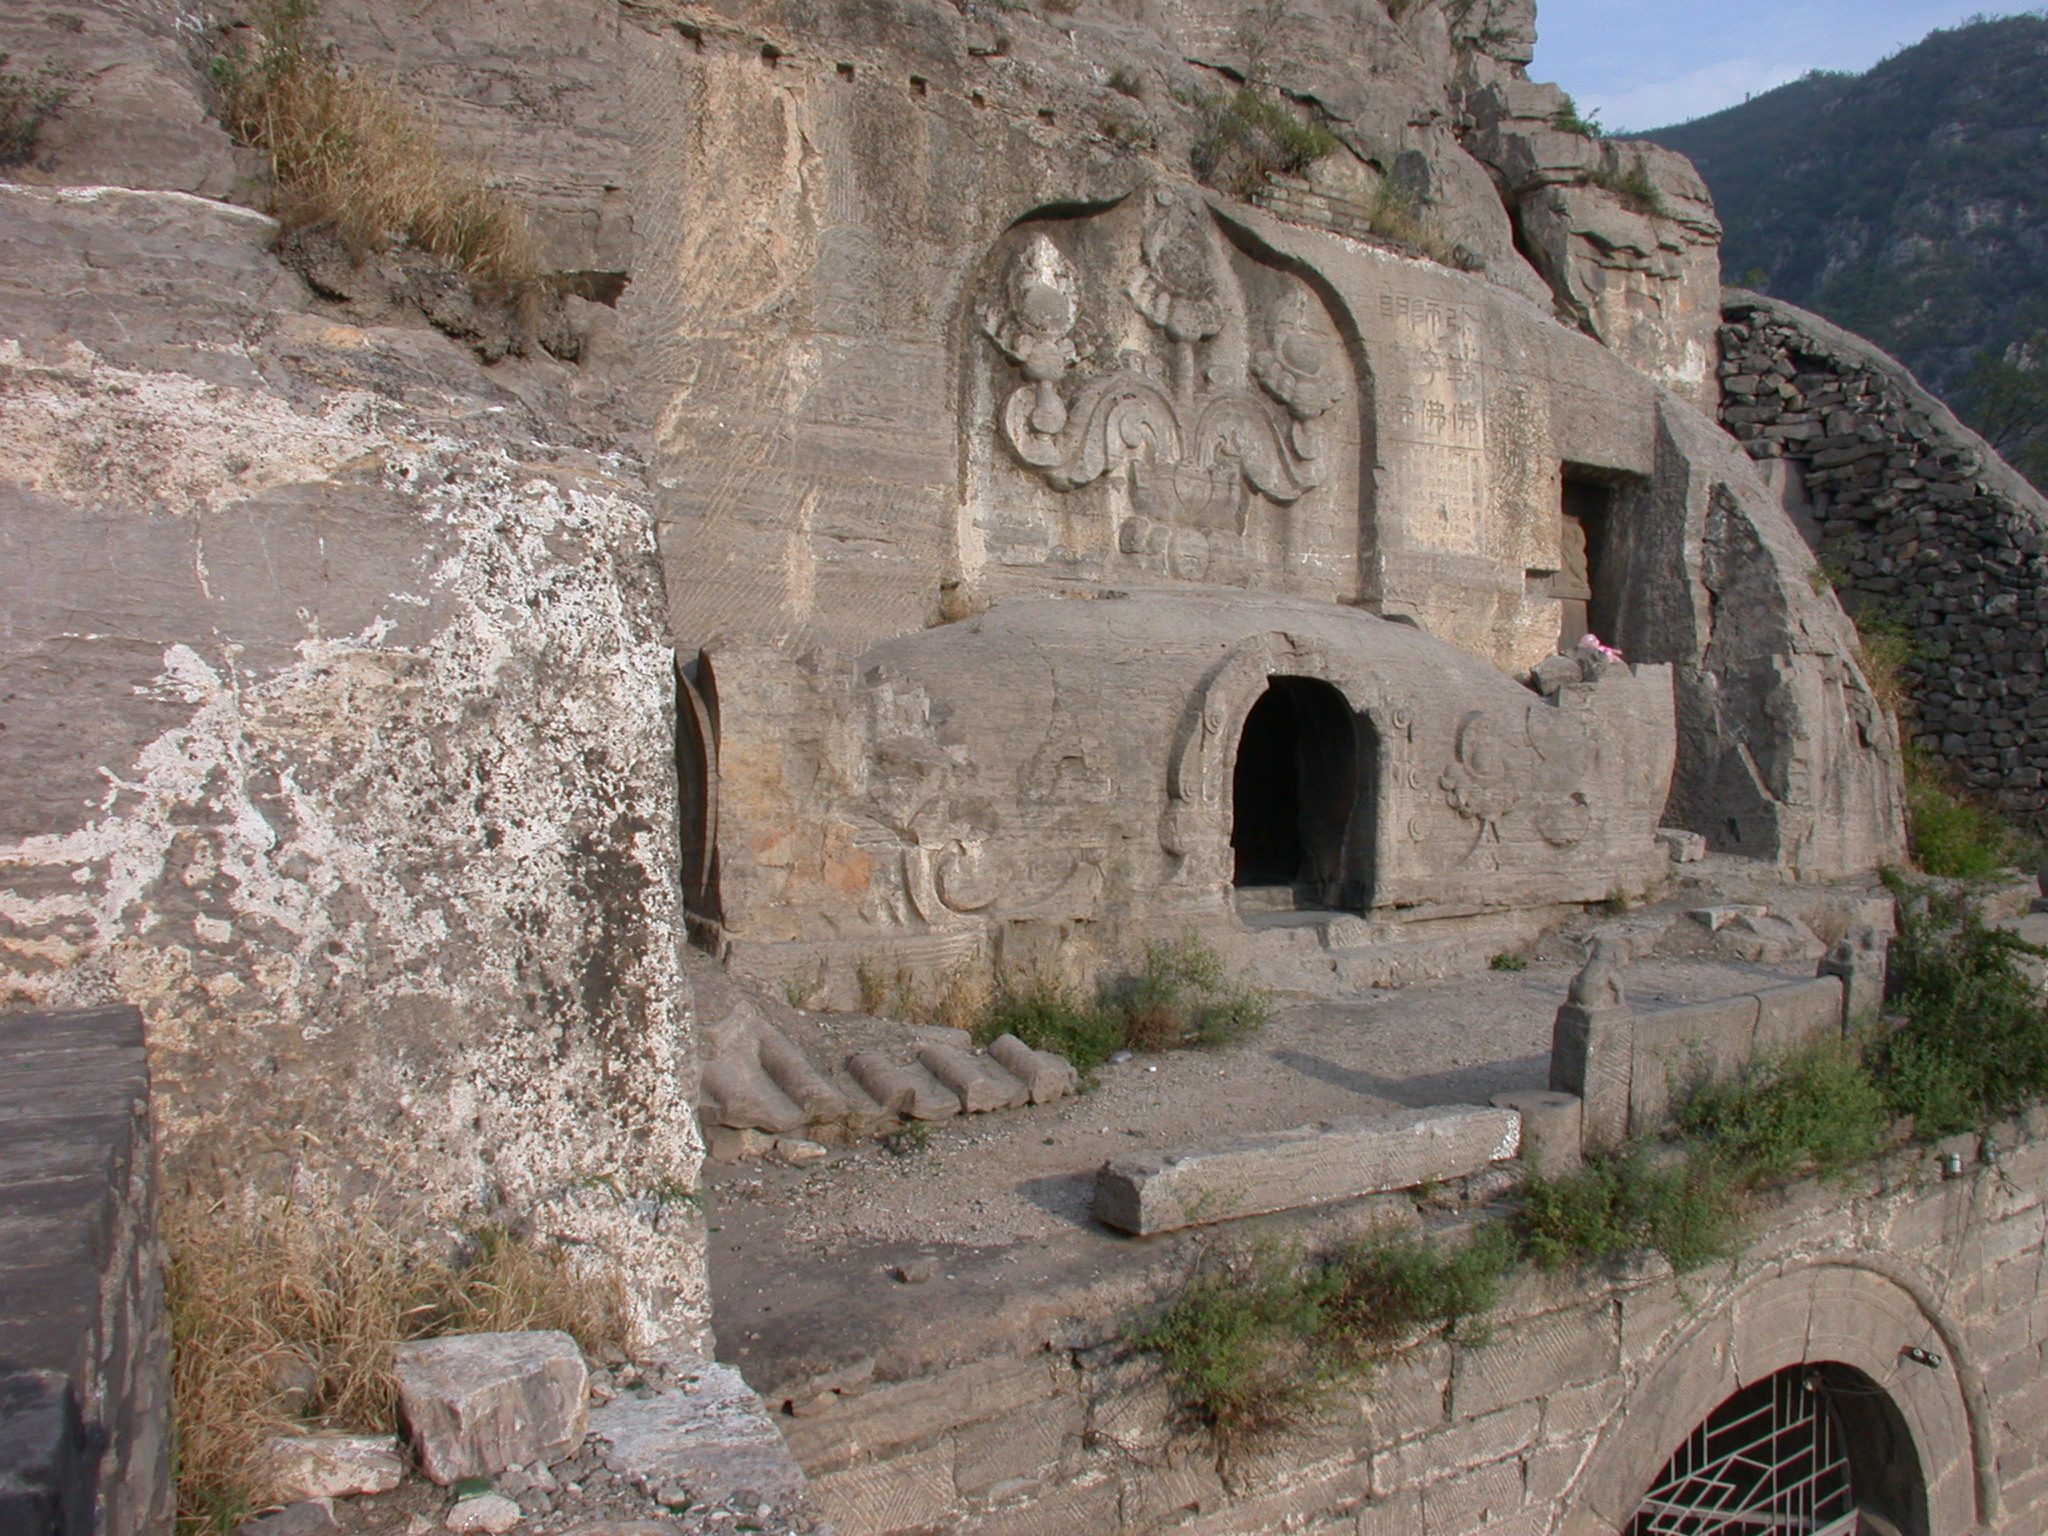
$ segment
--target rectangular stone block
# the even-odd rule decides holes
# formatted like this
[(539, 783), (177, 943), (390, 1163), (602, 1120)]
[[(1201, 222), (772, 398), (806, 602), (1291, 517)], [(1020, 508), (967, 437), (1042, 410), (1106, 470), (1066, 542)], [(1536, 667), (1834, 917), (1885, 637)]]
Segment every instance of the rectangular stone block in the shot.
[(1815, 979), (1762, 990), (1757, 994), (1758, 1012), (1752, 1056), (1759, 1060), (1781, 1056), (1826, 1039), (1840, 1039), (1843, 1028), (1843, 981), (1839, 976), (1825, 975)]
[(1460, 1352), (1454, 1369), (1451, 1400), (1454, 1417), (1465, 1418), (1490, 1413), (1499, 1407), (1544, 1399), (1562, 1387), (1590, 1381), (1619, 1368), (1619, 1340), (1611, 1308), (1603, 1300), (1536, 1318), (1497, 1331), (1487, 1345)]
[(455, 1335), (396, 1345), (392, 1352), (401, 1415), (421, 1466), (430, 1480), (444, 1486), (464, 1477), (493, 1475), (510, 1467), (561, 1459), (581, 1446), (587, 1427), (588, 1370), (573, 1338), (556, 1330)]
[(1453, 1105), (1338, 1121), (1222, 1143), (1211, 1149), (1113, 1159), (1098, 1172), (1094, 1214), (1108, 1226), (1139, 1235), (1412, 1187), (1428, 1181), (1460, 1177), (1517, 1152), (1520, 1118), (1511, 1110)]

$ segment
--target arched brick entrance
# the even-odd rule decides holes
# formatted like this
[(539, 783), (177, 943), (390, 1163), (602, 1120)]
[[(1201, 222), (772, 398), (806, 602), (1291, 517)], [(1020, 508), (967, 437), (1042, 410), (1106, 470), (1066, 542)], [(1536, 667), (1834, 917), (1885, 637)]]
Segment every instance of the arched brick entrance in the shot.
[[(1627, 1530), (1648, 1491), (1686, 1437), (1734, 1394), (1781, 1371), (1809, 1364), (1881, 1387), (1918, 1456), (1929, 1532), (1955, 1536), (1997, 1521), (1997, 1490), (1986, 1455), (1982, 1391), (1970, 1362), (1959, 1356), (1957, 1332), (1912, 1278), (1864, 1264), (1822, 1262), (1757, 1276), (1717, 1305), (1703, 1308), (1642, 1371), (1610, 1420), (1576, 1486), (1560, 1536), (1610, 1536)], [(1939, 1368), (1915, 1363), (1904, 1354), (1913, 1347), (1941, 1356)]]

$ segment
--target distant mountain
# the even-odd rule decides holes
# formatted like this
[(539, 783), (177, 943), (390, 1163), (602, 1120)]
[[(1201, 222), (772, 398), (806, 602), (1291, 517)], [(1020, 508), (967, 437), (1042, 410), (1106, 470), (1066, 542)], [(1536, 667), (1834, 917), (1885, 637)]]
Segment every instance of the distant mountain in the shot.
[(1978, 22), (1935, 33), (1859, 75), (1817, 73), (1710, 116), (1638, 135), (1688, 155), (1709, 184), (1725, 227), (1724, 278), (1813, 309), (1900, 357), (2040, 483), (2048, 480), (2048, 18), (2036, 15)]

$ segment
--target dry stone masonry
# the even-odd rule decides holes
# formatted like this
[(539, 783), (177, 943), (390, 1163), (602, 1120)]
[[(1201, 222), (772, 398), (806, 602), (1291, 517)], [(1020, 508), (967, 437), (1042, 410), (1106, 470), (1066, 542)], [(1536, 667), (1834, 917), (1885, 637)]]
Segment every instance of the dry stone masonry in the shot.
[(1954, 767), (1969, 788), (2022, 817), (2037, 819), (2048, 805), (2048, 681), (2042, 638), (2048, 605), (2048, 502), (1890, 358), (1859, 338), (1787, 303), (1731, 291), (1722, 332), (1722, 420), (1754, 457), (1777, 472), (1777, 484), (1860, 621), (1905, 627), (1915, 648), (1903, 671), (1912, 698), (1908, 729), (1919, 748)]

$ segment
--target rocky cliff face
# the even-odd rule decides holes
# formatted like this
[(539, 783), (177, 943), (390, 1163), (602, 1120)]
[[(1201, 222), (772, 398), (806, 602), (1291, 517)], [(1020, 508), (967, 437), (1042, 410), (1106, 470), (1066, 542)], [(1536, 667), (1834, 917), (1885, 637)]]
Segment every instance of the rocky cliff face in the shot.
[(0, 185), (0, 552), (0, 869), (0, 1006), (136, 1003), (146, 1015), (163, 1131), (175, 1179), (198, 1190), (396, 1205), (414, 1224), (457, 1232), (496, 1216), (634, 1273), (642, 1343), (696, 1338), (704, 1308), (694, 1226), (668, 1198), (695, 1178), (687, 1004), (676, 948), (671, 670), (650, 516), (637, 466), (520, 398), (559, 387), (561, 370), (486, 376), (468, 350), (431, 330), (341, 324), (271, 252), (278, 227), (260, 213), (175, 190)]
[[(1239, 585), (1376, 612), (1503, 669), (1523, 670), (1557, 638), (1566, 485), (1598, 486), (1636, 531), (1613, 545), (1613, 633), (1676, 679), (1682, 814), (1734, 847), (1812, 874), (1864, 866), (1898, 846), (1887, 727), (1872, 714), (1839, 612), (1807, 587), (1797, 538), (1731, 445), (1677, 396), (1712, 400), (1712, 212), (1680, 160), (1601, 146), (1557, 126), (1558, 97), (1524, 80), (1533, 12), (1527, 0), (1159, 4), (689, 5), (656, 0), (457, 0), (432, 11), (337, 3), (319, 21), (347, 67), (401, 83), (461, 151), (534, 205), (547, 280), (542, 317), (493, 310), (398, 248), (356, 252), (265, 219), (260, 167), (211, 117), (204, 26), (112, 0), (55, 0), (0, 16), (0, 50), (69, 72), (74, 94), (0, 201), (0, 522), (5, 712), (0, 943), (16, 1001), (135, 1001), (150, 1019), (173, 1165), (195, 1184), (402, 1196), (443, 1227), (510, 1212), (635, 1275), (645, 1337), (689, 1340), (702, 1328), (701, 1238), (676, 1194), (696, 1173), (679, 884), (714, 893), (719, 860), (810, 901), (803, 924), (887, 904), (853, 885), (901, 863), (901, 840), (820, 812), (842, 781), (887, 797), (889, 719), (837, 717), (862, 653), (1005, 599), (1114, 580)], [(1335, 145), (1232, 199), (1189, 183), (1257, 107)], [(1068, 404), (1120, 377), (1154, 403), (1100, 438), (1114, 473), (1061, 469)], [(755, 693), (692, 676), (682, 759), (692, 815), (677, 826), (674, 647), (760, 657)], [(718, 841), (716, 754), (737, 709), (775, 748), (725, 784), (739, 809)], [(1080, 750), (1043, 759), (1060, 794), (1096, 793)], [(1494, 771), (1471, 732), (1465, 777)]]

